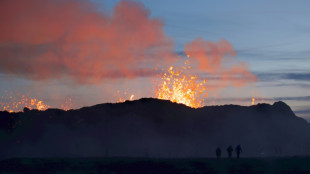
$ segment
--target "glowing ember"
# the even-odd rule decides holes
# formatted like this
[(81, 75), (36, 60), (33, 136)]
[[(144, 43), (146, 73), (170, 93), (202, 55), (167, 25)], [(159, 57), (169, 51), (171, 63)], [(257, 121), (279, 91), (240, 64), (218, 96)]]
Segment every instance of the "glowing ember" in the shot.
[(72, 99), (71, 98), (67, 98), (65, 101), (65, 103), (61, 105), (61, 109), (65, 110), (66, 111), (70, 110), (71, 108), (72, 110)]
[(172, 66), (169, 68), (167, 73), (165, 73), (161, 76), (162, 81), (156, 88), (155, 94), (158, 99), (164, 99), (172, 101), (172, 102), (181, 103), (194, 108), (202, 107), (204, 104), (206, 96), (207, 98), (206, 86), (205, 88), (206, 78), (201, 83), (197, 77), (198, 76), (187, 75), (183, 72), (191, 69), (191, 67), (188, 60), (186, 60), (184, 65), (181, 70)]
[(31, 109), (45, 110), (49, 108), (51, 106), (46, 105), (43, 101), (23, 95), (21, 97), (19, 96), (15, 96), (11, 95), (8, 97), (4, 97), (2, 96), (0, 103), (0, 110), (11, 112), (17, 112), (23, 110), (24, 107)]
[(128, 92), (125, 92), (121, 95), (119, 90), (117, 90), (117, 95), (120, 96), (116, 98), (118, 98), (117, 103), (125, 102), (125, 101), (129, 99), (125, 99), (128, 98), (130, 99), (128, 100), (133, 100), (134, 96), (134, 93), (133, 95), (132, 93), (130, 97), (126, 97), (128, 96), (127, 93)]
[(134, 96), (133, 93), (130, 98), (130, 100), (133, 100)]
[(252, 105), (255, 105), (255, 98), (253, 96), (252, 101)]

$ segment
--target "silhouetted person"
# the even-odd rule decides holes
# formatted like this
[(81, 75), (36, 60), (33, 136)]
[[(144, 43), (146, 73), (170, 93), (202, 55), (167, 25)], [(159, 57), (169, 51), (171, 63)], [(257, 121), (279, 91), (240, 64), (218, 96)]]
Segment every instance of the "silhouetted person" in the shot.
[(232, 158), (233, 147), (231, 145), (227, 148), (228, 156), (230, 158)]
[(235, 149), (237, 156), (237, 158), (239, 158), (241, 151), (242, 153), (242, 149), (240, 145), (240, 143)]
[(218, 159), (221, 157), (221, 150), (218, 146), (216, 150), (216, 155)]

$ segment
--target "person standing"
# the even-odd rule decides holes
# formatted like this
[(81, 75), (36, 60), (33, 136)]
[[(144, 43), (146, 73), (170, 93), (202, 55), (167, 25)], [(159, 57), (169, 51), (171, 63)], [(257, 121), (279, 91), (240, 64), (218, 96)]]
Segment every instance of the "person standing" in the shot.
[(242, 150), (240, 143), (235, 149), (237, 156), (238, 159), (240, 156), (240, 152), (241, 154)]
[(230, 158), (232, 158), (233, 147), (231, 145), (227, 148), (228, 156)]
[(221, 158), (221, 150), (218, 146), (216, 150), (216, 155), (218, 159)]

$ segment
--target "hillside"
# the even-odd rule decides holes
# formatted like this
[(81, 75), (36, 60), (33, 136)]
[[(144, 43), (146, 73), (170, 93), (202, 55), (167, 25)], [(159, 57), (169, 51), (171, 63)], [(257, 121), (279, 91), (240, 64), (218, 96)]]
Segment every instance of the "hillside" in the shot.
[(242, 156), (281, 156), (310, 155), (310, 124), (294, 114), (288, 105), (282, 102), (276, 102), (272, 105), (266, 104), (260, 104), (252, 106), (227, 105), (221, 106), (211, 106), (195, 109), (168, 101), (149, 98), (144, 98), (139, 100), (113, 104), (109, 103), (73, 110), (65, 111), (57, 109), (50, 109), (43, 111), (24, 109), (24, 112), (16, 113), (0, 112), (0, 134), (1, 158), (24, 157), (94, 157), (98, 156), (107, 157), (119, 156), (134, 157), (213, 157), (217, 146), (222, 147), (223, 155), (226, 156), (226, 148), (230, 145), (235, 146), (240, 143), (243, 148)]

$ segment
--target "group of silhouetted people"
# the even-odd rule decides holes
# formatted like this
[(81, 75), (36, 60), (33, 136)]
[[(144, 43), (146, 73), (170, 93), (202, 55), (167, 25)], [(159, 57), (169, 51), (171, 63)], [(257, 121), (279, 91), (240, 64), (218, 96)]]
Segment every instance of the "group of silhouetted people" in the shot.
[[(240, 156), (241, 151), (242, 153), (242, 149), (240, 143), (237, 147), (236, 145), (235, 151), (238, 159)], [(227, 151), (229, 159), (230, 158), (232, 158), (232, 154), (234, 150), (232, 146), (231, 145), (226, 149)], [(222, 151), (221, 151), (220, 147), (217, 147), (216, 151), (216, 155), (218, 159), (221, 158)]]

